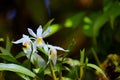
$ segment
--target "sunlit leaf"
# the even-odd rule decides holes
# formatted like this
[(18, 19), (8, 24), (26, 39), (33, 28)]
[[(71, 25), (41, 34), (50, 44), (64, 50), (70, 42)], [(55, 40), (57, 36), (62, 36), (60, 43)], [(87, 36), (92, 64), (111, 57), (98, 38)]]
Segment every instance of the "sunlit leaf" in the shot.
[(85, 17), (84, 20), (85, 23), (90, 24), (92, 23), (92, 21), (89, 17)]
[(18, 73), (24, 74), (31, 77), (35, 78), (36, 76), (33, 72), (26, 68), (19, 65), (14, 64), (10, 64), (0, 63), (0, 71), (12, 71)]
[(70, 65), (71, 66), (79, 66), (80, 64), (81, 63), (77, 60), (74, 60), (70, 58), (65, 58), (63, 63), (66, 63)]
[(69, 28), (73, 26), (73, 23), (71, 19), (67, 19), (65, 23), (65, 27)]
[(61, 26), (58, 24), (54, 24), (49, 27), (53, 30), (50, 32), (51, 33), (47, 35), (49, 36), (55, 33), (61, 29)]
[(100, 73), (106, 78), (107, 78), (105, 74), (102, 69), (94, 64), (92, 64), (88, 63), (87, 66), (92, 68), (96, 70)]
[(82, 20), (85, 14), (84, 12), (79, 12), (81, 13), (76, 13), (76, 14), (66, 19), (64, 24), (66, 28), (67, 27), (75, 27), (79, 25), (80, 23), (81, 21), (82, 23)]
[(90, 29), (90, 25), (84, 25), (83, 28), (85, 30), (89, 30)]

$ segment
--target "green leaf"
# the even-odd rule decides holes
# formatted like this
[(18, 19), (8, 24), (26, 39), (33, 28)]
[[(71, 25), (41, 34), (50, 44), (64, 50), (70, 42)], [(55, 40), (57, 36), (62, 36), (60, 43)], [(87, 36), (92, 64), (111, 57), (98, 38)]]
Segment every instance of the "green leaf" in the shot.
[(80, 64), (78, 60), (76, 60), (69, 58), (64, 58), (64, 62), (62, 63), (66, 63), (70, 65), (71, 66), (79, 66)]
[(84, 24), (83, 27), (83, 31), (86, 36), (91, 36), (89, 37), (93, 36), (93, 29), (92, 24)]
[(110, 17), (110, 19), (111, 27), (114, 28), (114, 21), (116, 18), (117, 17), (120, 15), (120, 9), (119, 11), (120, 6), (119, 2), (115, 2), (114, 5), (113, 3), (108, 12)]
[(84, 17), (84, 22), (88, 24), (91, 24), (92, 22), (92, 20), (88, 17), (86, 17), (88, 16)]
[(26, 56), (24, 52), (22, 52), (18, 53), (15, 57), (16, 59), (20, 58), (24, 56)]
[(5, 54), (0, 54), (0, 57), (4, 59), (5, 60), (10, 61), (8, 62), (18, 63), (19, 65), (19, 62), (12, 56)]
[(85, 14), (84, 12), (80, 12), (66, 19), (65, 24), (64, 22), (65, 27), (73, 27), (74, 28), (80, 24), (80, 21), (81, 23)]
[(23, 74), (19, 73), (16, 73), (25, 80), (31, 80), (29, 77)]
[(85, 49), (81, 50), (80, 51), (80, 63), (81, 65), (84, 64), (84, 57)]
[(85, 16), (83, 20), (84, 20), (84, 23), (82, 29), (83, 27), (83, 30), (84, 34), (88, 36), (93, 37), (93, 27), (94, 23), (96, 20), (101, 14), (100, 12), (96, 12), (94, 13), (90, 14), (92, 15), (86, 16)]
[(65, 25), (65, 27), (69, 28), (73, 26), (73, 23), (71, 19), (67, 19), (64, 25)]
[(72, 40), (67, 49), (67, 50), (71, 51), (74, 47), (76, 43), (75, 39), (72, 39)]
[(6, 50), (8, 50), (10, 52), (11, 49), (13, 44), (12, 43), (9, 38), (8, 36), (6, 39)]
[(49, 20), (43, 27), (43, 30), (46, 30), (49, 26), (50, 28), (51, 23), (55, 20), (53, 19)]
[(33, 72), (26, 68), (19, 65), (14, 64), (10, 64), (0, 63), (0, 71), (12, 71), (18, 73), (24, 74), (31, 77), (35, 78), (36, 76)]
[(22, 65), (23, 66), (29, 69), (31, 68), (31, 64), (29, 59), (28, 59), (24, 61)]
[(103, 26), (109, 19), (108, 14), (106, 13), (104, 14), (99, 16), (96, 20), (93, 25), (93, 35), (94, 37), (98, 36), (99, 32), (99, 31)]
[[(84, 59), (85, 49), (84, 49), (80, 51), (80, 65), (83, 65), (84, 63)], [(83, 70), (84, 66), (80, 66), (80, 79), (82, 79), (84, 73)]]
[(61, 26), (58, 24), (54, 24), (49, 27), (53, 30), (50, 32), (50, 35), (49, 33), (47, 37), (50, 36), (55, 33), (61, 29)]
[(120, 3), (116, 1), (117, 2), (115, 2), (108, 6), (110, 7), (106, 10), (105, 11), (105, 12), (96, 19), (93, 25), (93, 35), (94, 37), (98, 36), (99, 32), (99, 31), (103, 26), (106, 22), (110, 21), (111, 25), (111, 26), (113, 29), (114, 21), (116, 18), (116, 17), (120, 15), (120, 8), (119, 10), (120, 6)]
[[(67, 50), (71, 51), (74, 47), (76, 43), (76, 42), (73, 38), (72, 40), (67, 49)], [(70, 52), (65, 52), (63, 58), (65, 58), (68, 54)]]
[(0, 52), (1, 50), (2, 54), (11, 55), (12, 56), (10, 52), (7, 50), (1, 47), (0, 48)]
[(105, 74), (102, 69), (94, 64), (88, 63), (87, 66), (92, 68), (96, 70), (100, 73), (106, 78), (107, 78)]

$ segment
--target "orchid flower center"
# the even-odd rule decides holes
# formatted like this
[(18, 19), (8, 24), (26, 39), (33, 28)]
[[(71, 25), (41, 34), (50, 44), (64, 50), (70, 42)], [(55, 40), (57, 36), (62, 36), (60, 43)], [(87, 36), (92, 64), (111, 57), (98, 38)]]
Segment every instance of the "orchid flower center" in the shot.
[(50, 57), (52, 60), (55, 56), (55, 54), (53, 53), (52, 54), (51, 52)]
[(42, 44), (42, 38), (40, 37), (37, 38), (37, 43), (40, 44)]
[(28, 42), (24, 42), (23, 45), (24, 46), (28, 49), (29, 47), (30, 49), (30, 46)]

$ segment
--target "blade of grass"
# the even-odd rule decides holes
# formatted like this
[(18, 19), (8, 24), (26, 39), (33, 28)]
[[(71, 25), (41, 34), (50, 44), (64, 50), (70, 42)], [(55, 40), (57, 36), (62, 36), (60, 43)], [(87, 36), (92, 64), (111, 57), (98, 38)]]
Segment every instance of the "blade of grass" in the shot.
[[(84, 57), (85, 49), (84, 49), (80, 51), (80, 65), (83, 65), (84, 63)], [(84, 72), (83, 71), (84, 66), (80, 66), (80, 80), (82, 80)]]

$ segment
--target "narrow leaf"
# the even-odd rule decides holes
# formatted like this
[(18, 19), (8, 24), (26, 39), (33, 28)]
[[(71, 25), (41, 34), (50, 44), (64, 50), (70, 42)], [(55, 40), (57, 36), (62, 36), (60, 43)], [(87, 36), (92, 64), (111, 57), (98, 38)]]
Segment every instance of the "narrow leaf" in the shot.
[(24, 56), (26, 56), (24, 52), (22, 52), (18, 53), (15, 57), (16, 59), (20, 58)]
[(13, 56), (12, 56), (4, 54), (0, 54), (0, 57), (4, 59), (5, 60), (10, 61), (8, 62), (19, 63)]
[(3, 70), (7, 71), (11, 71), (19, 73), (24, 74), (28, 76), (33, 77), (33, 78), (37, 76), (36, 75), (28, 69), (19, 65), (14, 64), (10, 64), (0, 63), (0, 71), (5, 71)]
[(23, 74), (19, 73), (16, 73), (25, 80), (31, 80), (29, 77)]
[(6, 39), (6, 50), (8, 50), (10, 52), (12, 45), (13, 45), (8, 36)]
[(100, 73), (106, 78), (107, 78), (105, 74), (102, 69), (94, 64), (88, 63), (87, 66), (92, 68), (96, 70)]
[(3, 54), (10, 55), (12, 56), (10, 52), (7, 50), (1, 47), (0, 46), (0, 50)]
[(49, 20), (43, 27), (43, 30), (46, 30), (51, 24), (54, 20), (55, 19), (53, 19)]

